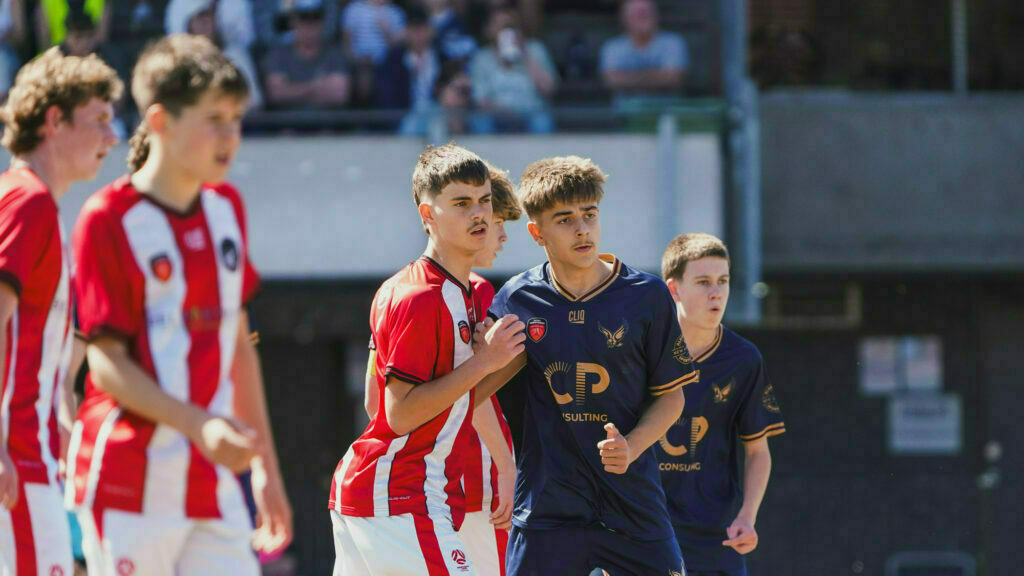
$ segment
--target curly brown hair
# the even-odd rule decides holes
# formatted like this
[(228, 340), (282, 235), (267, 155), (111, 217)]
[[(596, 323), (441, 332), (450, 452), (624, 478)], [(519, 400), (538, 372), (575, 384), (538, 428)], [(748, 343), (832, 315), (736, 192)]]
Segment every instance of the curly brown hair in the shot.
[(515, 195), (515, 188), (509, 177), (508, 172), (485, 161), (491, 182), (491, 198), (492, 210), (494, 217), (507, 221), (516, 221), (520, 219), (522, 211)]
[(547, 210), (560, 203), (571, 203), (589, 201), (600, 202), (604, 193), (603, 188), (607, 175), (590, 159), (577, 156), (566, 156), (542, 159), (527, 166), (522, 175), (518, 195), (521, 204), (530, 218), (534, 219)]
[[(172, 115), (178, 116), (185, 107), (195, 105), (206, 92), (210, 90), (245, 101), (249, 95), (248, 85), (239, 71), (212, 41), (202, 36), (183, 34), (175, 34), (163, 38), (148, 47), (139, 58), (133, 70), (131, 94), (141, 115), (153, 104), (160, 104)], [(143, 120), (132, 137), (128, 160), (129, 167), (133, 172), (141, 168), (149, 154), (149, 127)]]
[(96, 55), (81, 57), (63, 55), (57, 46), (46, 51), (21, 68), (10, 91), (7, 102), (0, 110), (0, 120), (5, 125), (1, 143), (14, 155), (30, 153), (42, 143), (45, 137), (39, 132), (46, 120), (46, 112), (55, 105), (69, 123), (73, 122), (73, 113), (76, 108), (86, 104), (94, 97), (107, 102), (118, 101), (125, 87), (114, 70)]

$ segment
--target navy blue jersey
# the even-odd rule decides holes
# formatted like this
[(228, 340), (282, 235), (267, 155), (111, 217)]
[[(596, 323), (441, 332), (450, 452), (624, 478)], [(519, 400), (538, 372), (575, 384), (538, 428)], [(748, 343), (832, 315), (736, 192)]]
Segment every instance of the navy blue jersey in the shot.
[(700, 382), (686, 388), (686, 404), (681, 418), (657, 445), (662, 481), (675, 531), (688, 568), (692, 570), (732, 570), (743, 565), (742, 555), (721, 544), (727, 537), (726, 532), (742, 505), (742, 480), (739, 473), (738, 441), (748, 442), (784, 433), (785, 426), (772, 386), (766, 377), (761, 354), (753, 344), (724, 327), (720, 327), (714, 342), (707, 352), (695, 359), (700, 371)]
[(673, 536), (653, 447), (641, 454), (622, 476), (605, 472), (597, 446), (607, 436), (603, 426), (613, 422), (624, 436), (633, 429), (653, 398), (696, 381), (697, 376), (676, 322), (672, 298), (664, 283), (657, 277), (629, 268), (610, 255), (601, 258), (613, 264), (613, 273), (589, 293), (576, 297), (554, 280), (547, 262), (508, 281), (495, 298), (489, 313), (496, 318), (512, 312), (527, 325), (526, 351), (529, 359), (521, 383), (527, 387), (523, 437), (515, 496), (514, 524), (522, 528), (543, 530), (569, 526), (599, 524), (638, 540), (651, 541)]

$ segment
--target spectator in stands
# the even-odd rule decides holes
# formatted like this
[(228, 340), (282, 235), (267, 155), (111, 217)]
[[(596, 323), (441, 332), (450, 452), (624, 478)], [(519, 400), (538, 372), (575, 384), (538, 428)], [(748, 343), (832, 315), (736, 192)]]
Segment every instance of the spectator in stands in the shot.
[(382, 63), (391, 47), (398, 45), (402, 40), (405, 28), (405, 15), (401, 8), (392, 4), (391, 0), (353, 0), (342, 12), (342, 33), (348, 56), (354, 62), (367, 62), (374, 65)]
[(288, 19), (294, 31), (294, 40), (289, 44), (275, 47), (268, 56), (264, 66), (266, 95), (265, 99), (268, 105), (278, 107), (314, 107), (327, 108), (344, 106), (349, 101), (349, 79), (341, 51), (325, 45), (322, 33), (324, 22), (321, 0), (296, 0)]
[(26, 30), (25, 15), (25, 8), (23, 0), (0, 0), (0, 101), (6, 100), (7, 93), (12, 85), (15, 75), (21, 64), (21, 60), (18, 54), (18, 49), (24, 38)]
[(258, 110), (263, 104), (263, 97), (256, 69), (249, 47), (254, 38), (251, 13), (245, 0), (171, 0), (165, 22), (168, 34), (185, 32), (205, 36), (215, 43), (240, 71), (245, 78), (249, 88), (249, 108)]
[(553, 131), (553, 121), (547, 110), (547, 99), (555, 92), (558, 82), (557, 72), (543, 44), (535, 40), (526, 40), (522, 32), (518, 13), (509, 7), (493, 11), (486, 28), (490, 44), (475, 54), (470, 65), (470, 75), (474, 101), (479, 108), (496, 114), (496, 123), (499, 128), (516, 130), (524, 128), (533, 133), (544, 133)]
[(377, 70), (375, 75), (373, 105), (378, 108), (391, 109), (411, 109), (416, 112), (430, 109), (434, 104), (433, 89), (441, 70), (441, 62), (438, 54), (433, 45), (433, 33), (428, 16), (422, 8), (414, 5), (408, 10), (405, 43), (392, 49), (382, 65)]
[[(168, 4), (167, 0), (108, 0), (105, 4), (102, 19), (100, 23), (100, 36), (106, 45), (105, 56), (111, 56), (108, 62), (118, 73), (128, 87), (136, 59), (146, 45), (151, 41), (164, 35), (164, 19)], [(133, 98), (125, 98), (126, 108), (134, 108)], [(103, 0), (85, 0), (87, 5), (95, 1), (103, 5)], [(45, 0), (49, 2), (58, 0)]]
[(621, 9), (621, 17), (626, 34), (607, 41), (602, 47), (600, 66), (605, 86), (615, 94), (615, 102), (619, 106), (667, 96), (680, 97), (688, 59), (686, 44), (681, 35), (659, 31), (657, 9), (654, 0), (626, 0)]
[(489, 115), (480, 113), (474, 110), (471, 96), (472, 85), (461, 61), (450, 61), (442, 65), (441, 71), (433, 91), (434, 104), (427, 109), (413, 111), (405, 117), (399, 130), (400, 134), (422, 136), (432, 132), (439, 126), (450, 135), (466, 133), (494, 133), (493, 121)]
[(476, 50), (477, 44), (466, 24), (453, 7), (451, 0), (420, 0), (430, 15), (430, 20), (434, 33), (436, 47), (443, 61), (456, 60), (468, 61)]

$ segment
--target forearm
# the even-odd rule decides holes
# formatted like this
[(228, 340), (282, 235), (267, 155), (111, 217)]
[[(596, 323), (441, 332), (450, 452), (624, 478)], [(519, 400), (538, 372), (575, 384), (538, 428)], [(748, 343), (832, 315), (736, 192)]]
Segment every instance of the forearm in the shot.
[(429, 421), (450, 407), (479, 382), (487, 373), (483, 363), (479, 361), (477, 356), (473, 356), (453, 371), (437, 379), (418, 385), (413, 385), (390, 376), (385, 391), (385, 408), (389, 425), (395, 433), (404, 435)]
[(84, 341), (74, 336), (71, 360), (69, 364), (67, 373), (58, 392), (60, 396), (58, 400), (58, 423), (68, 431), (72, 428), (76, 412), (74, 389), (78, 374), (84, 361), (86, 347)]
[(94, 344), (87, 346), (87, 357), (93, 384), (111, 396), (120, 406), (145, 418), (177, 429), (192, 439), (197, 435), (202, 424), (209, 416), (204, 410), (192, 404), (177, 399), (165, 393), (148, 373), (144, 371), (128, 354), (123, 348), (123, 344), (116, 344), (120, 349)]
[(525, 351), (516, 357), (507, 365), (503, 368), (495, 372), (484, 377), (477, 385), (475, 389), (475, 405), (479, 406), (486, 401), (516, 375), (526, 364), (527, 359)]
[[(251, 341), (246, 337), (239, 338), (232, 375), (235, 383), (234, 406), (235, 416), (250, 427), (255, 430), (260, 440), (260, 450), (258, 458), (253, 461), (253, 465), (261, 465), (279, 475), (279, 467), (267, 405), (261, 367), (257, 351)], [(249, 334), (247, 329), (243, 334)]]
[(312, 83), (292, 83), (285, 79), (281, 78), (272, 79), (267, 82), (267, 96), (270, 101), (276, 104), (289, 104), (306, 99), (312, 94)]
[(538, 62), (527, 54), (526, 61), (527, 70), (539, 93), (544, 96), (549, 96), (554, 92), (556, 85), (555, 77)]
[(474, 409), (473, 424), (476, 431), (498, 469), (502, 473), (508, 473), (514, 469), (514, 458), (502, 431), (498, 417), (492, 402), (486, 402)]
[(745, 459), (744, 480), (744, 494), (743, 503), (738, 516), (747, 519), (751, 525), (755, 524), (757, 515), (768, 485), (772, 465), (770, 452), (766, 450), (752, 454), (747, 454)]
[(677, 390), (661, 395), (653, 401), (641, 417), (635, 428), (626, 435), (632, 459), (636, 458), (662, 437), (679, 418), (682, 412), (685, 401), (682, 389)]

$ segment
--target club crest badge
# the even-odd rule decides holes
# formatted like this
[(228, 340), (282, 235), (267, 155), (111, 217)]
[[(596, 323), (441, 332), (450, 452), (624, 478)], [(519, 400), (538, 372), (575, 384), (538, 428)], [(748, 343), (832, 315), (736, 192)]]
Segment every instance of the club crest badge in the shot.
[(547, 328), (547, 323), (545, 319), (537, 317), (528, 320), (527, 325), (527, 333), (530, 339), (535, 343), (536, 343), (543, 339), (546, 334)]
[(691, 364), (693, 361), (688, 351), (688, 349), (681, 334), (674, 343), (673, 352), (673, 357), (682, 364), (687, 365)]
[(154, 276), (161, 282), (167, 282), (171, 277), (173, 269), (171, 261), (166, 253), (162, 253), (151, 258), (150, 263), (151, 270)]
[(628, 324), (624, 322), (617, 330), (613, 331), (605, 328), (598, 322), (598, 329), (605, 338), (608, 349), (615, 349), (623, 347), (623, 340), (628, 330)]
[(468, 323), (464, 320), (460, 320), (458, 323), (459, 333), (461, 338), (464, 343), (469, 344), (471, 337), (471, 332)]
[(780, 408), (777, 401), (772, 384), (768, 384), (765, 388), (762, 397), (762, 405), (768, 412), (775, 413), (780, 413)]
[(239, 254), (238, 249), (234, 241), (229, 238), (225, 238), (221, 244), (221, 251), (222, 261), (227, 268), (232, 272), (237, 269), (239, 261)]

